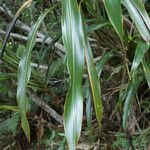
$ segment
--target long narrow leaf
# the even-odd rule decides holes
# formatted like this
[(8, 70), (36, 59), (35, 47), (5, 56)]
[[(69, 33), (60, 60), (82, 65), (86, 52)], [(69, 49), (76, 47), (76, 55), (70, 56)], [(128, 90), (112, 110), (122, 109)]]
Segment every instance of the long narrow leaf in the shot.
[(142, 1), (140, 0), (133, 0), (133, 2), (140, 13), (144, 20), (146, 24), (150, 31), (150, 19), (144, 5)]
[(123, 118), (122, 125), (124, 130), (126, 130), (127, 124), (127, 120), (130, 113), (131, 106), (133, 99), (134, 101), (135, 95), (135, 94), (140, 84), (143, 79), (143, 78), (142, 74), (138, 75), (137, 76), (137, 71), (136, 74), (134, 76), (134, 82), (135, 80), (134, 85), (132, 81), (129, 83), (126, 91), (126, 95), (123, 111)]
[(136, 26), (141, 35), (145, 41), (150, 41), (150, 35), (148, 30), (144, 22), (144, 21), (141, 16), (137, 9), (131, 1), (132, 0), (122, 0), (123, 5), (127, 8), (128, 11)]
[(70, 89), (67, 96), (64, 109), (64, 123), (65, 131), (69, 147), (71, 150), (75, 150), (75, 147), (78, 141), (80, 135), (82, 122), (83, 106), (83, 101), (81, 85), (82, 85), (82, 79), (84, 67), (84, 57), (83, 38), (84, 38), (82, 26), (82, 20), (79, 8), (76, 0), (62, 0), (63, 11), (62, 22), (62, 32), (63, 42), (66, 49), (67, 57), (67, 62), (69, 73), (70, 73), (71, 81)]
[[(85, 99), (86, 97), (86, 114), (87, 124), (89, 128), (91, 126), (92, 110), (92, 97), (90, 89), (89, 83), (90, 82), (86, 81), (84, 88), (86, 94)], [(100, 77), (102, 71), (104, 67), (104, 66), (112, 56), (112, 51), (109, 52), (104, 54), (98, 63), (97, 62), (96, 69), (98, 73), (98, 77)]]
[(121, 4), (121, 0), (104, 0), (104, 3), (107, 13), (112, 24), (119, 36), (122, 42), (123, 42), (123, 21), (122, 17)]
[(137, 47), (136, 50), (132, 65), (131, 71), (131, 75), (134, 74), (134, 73), (139, 65), (143, 58), (145, 53), (146, 53), (149, 48), (149, 44), (143, 43), (145, 42), (140, 42)]
[(8, 27), (8, 29), (7, 29), (4, 41), (0, 56), (0, 58), (2, 58), (5, 50), (6, 44), (9, 38), (11, 32), (20, 14), (25, 8), (31, 5), (32, 1), (33, 0), (29, 0), (25, 2), (17, 12), (14, 17), (12, 21)]
[(18, 104), (20, 111), (21, 115), (22, 127), (29, 141), (30, 141), (30, 130), (28, 121), (26, 116), (27, 108), (26, 110), (27, 104), (26, 87), (29, 81), (31, 72), (31, 65), (30, 58), (31, 52), (36, 42), (36, 35), (37, 31), (43, 20), (47, 14), (52, 9), (48, 10), (40, 16), (38, 20), (34, 26), (33, 26), (32, 30), (29, 35), (25, 52), (21, 60), (20, 61), (18, 71), (18, 81), (17, 98)]
[(150, 88), (150, 57), (148, 55), (144, 57), (142, 62), (143, 68), (146, 78), (149, 88)]
[(11, 23), (10, 23), (6, 32), (5, 38), (3, 44), (3, 46), (1, 50), (0, 58), (2, 58), (3, 57), (6, 46), (8, 40), (11, 32), (18, 18), (18, 16), (14, 16), (14, 17)]
[(9, 105), (0, 105), (0, 109), (7, 110), (15, 111), (19, 111), (18, 107)]
[[(101, 128), (101, 124), (103, 111), (103, 107), (102, 103), (101, 94), (100, 82), (98, 77), (98, 73), (96, 69), (96, 67), (93, 61), (93, 57), (92, 53), (91, 48), (87, 39), (88, 38), (85, 38), (85, 44), (84, 42), (85, 46), (85, 58), (87, 66), (88, 73), (89, 79), (92, 95), (94, 102), (94, 104), (96, 115), (97, 120), (100, 128)], [(86, 37), (86, 35), (84, 36)]]

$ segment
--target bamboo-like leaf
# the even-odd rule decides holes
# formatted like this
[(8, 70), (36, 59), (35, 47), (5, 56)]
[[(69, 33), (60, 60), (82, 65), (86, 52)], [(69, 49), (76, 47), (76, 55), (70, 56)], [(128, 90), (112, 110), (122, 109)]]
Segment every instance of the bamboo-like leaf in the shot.
[[(87, 124), (89, 128), (91, 125), (92, 111), (92, 104), (91, 106), (92, 101), (92, 97), (88, 81), (86, 81), (84, 88), (84, 89), (86, 93), (86, 97), (85, 95), (86, 101), (86, 114)], [(98, 77), (100, 77), (102, 71), (104, 67), (104, 66), (112, 56), (112, 51), (109, 52), (104, 54), (98, 63), (97, 62), (96, 69), (98, 73)]]
[(29, 141), (30, 141), (30, 130), (28, 121), (26, 116), (27, 108), (27, 100), (26, 91), (26, 87), (29, 81), (31, 72), (31, 65), (30, 58), (31, 52), (36, 42), (36, 35), (37, 31), (43, 20), (47, 14), (47, 13), (51, 11), (51, 10), (52, 9), (48, 10), (40, 16), (38, 20), (34, 26), (33, 27), (29, 35), (25, 52), (21, 60), (20, 61), (18, 71), (18, 81), (17, 98), (18, 104), (20, 111), (21, 115), (22, 127)]
[(127, 8), (128, 11), (136, 26), (141, 35), (145, 41), (150, 41), (150, 35), (148, 30), (144, 22), (144, 21), (136, 7), (134, 6), (133, 2), (130, 1), (132, 0), (122, 0), (123, 5)]
[(136, 50), (132, 65), (131, 71), (131, 75), (135, 73), (137, 68), (142, 60), (145, 54), (149, 48), (149, 44), (143, 43), (145, 42), (140, 42), (137, 47)]
[(84, 24), (82, 27), (82, 20), (80, 10), (79, 8), (76, 0), (62, 0), (63, 10), (62, 23), (63, 41), (67, 51), (68, 67), (71, 78), (71, 86), (66, 99), (64, 114), (64, 122), (66, 135), (70, 149), (73, 150), (75, 149), (75, 145), (77, 144), (81, 129), (82, 120), (83, 106), (82, 92), (81, 87), (82, 83), (82, 79), (84, 64), (84, 54), (85, 52), (85, 56), (87, 67), (90, 83), (95, 109), (97, 119), (100, 127), (101, 127), (101, 124), (103, 109), (101, 98), (101, 93), (98, 75), (96, 68), (93, 61), (93, 58), (90, 46), (85, 31), (85, 29)]
[(79, 8), (76, 0), (62, 0), (63, 11), (62, 22), (62, 32), (63, 42), (66, 49), (67, 57), (67, 64), (71, 79), (71, 83), (69, 91), (66, 100), (64, 110), (64, 122), (65, 132), (67, 139), (69, 147), (71, 150), (75, 150), (75, 147), (78, 141), (80, 135), (82, 122), (83, 106), (83, 101), (81, 85), (82, 85), (82, 79), (84, 67), (84, 57), (83, 38), (84, 38), (82, 26), (82, 20)]
[(119, 36), (122, 42), (123, 42), (123, 22), (122, 15), (121, 4), (121, 0), (104, 0), (104, 3), (107, 13), (112, 24)]
[(133, 0), (133, 2), (140, 13), (144, 20), (146, 24), (150, 31), (150, 19), (144, 5), (142, 1), (140, 0)]
[(143, 58), (142, 63), (143, 68), (146, 78), (149, 88), (150, 88), (150, 57), (147, 55)]
[(94, 102), (94, 104), (96, 115), (97, 120), (100, 128), (101, 128), (101, 124), (103, 111), (103, 107), (102, 103), (101, 94), (100, 82), (98, 77), (98, 73), (96, 69), (96, 67), (93, 61), (93, 58), (91, 48), (88, 41), (87, 42), (86, 34), (85, 37), (85, 42), (84, 40), (85, 48), (85, 58), (87, 66), (88, 73), (89, 79), (92, 95)]

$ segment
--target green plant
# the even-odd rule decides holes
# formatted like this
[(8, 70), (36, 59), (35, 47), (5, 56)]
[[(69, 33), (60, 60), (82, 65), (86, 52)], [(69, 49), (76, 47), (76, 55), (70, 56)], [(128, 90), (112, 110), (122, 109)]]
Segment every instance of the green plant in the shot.
[[(126, 132), (128, 133), (142, 129), (145, 130), (149, 125), (148, 120), (149, 110), (149, 95), (150, 77), (149, 60), (150, 24), (148, 2), (143, 2), (140, 0), (106, 0), (102, 1), (94, 0), (79, 1), (75, 0), (63, 0), (59, 2), (34, 1), (32, 5), (31, 0), (27, 0), (17, 12), (6, 33), (5, 39), (2, 46), (1, 61), (2, 61), (0, 71), (1, 91), (5, 91), (2, 95), (2, 99), (9, 99), (1, 101), (0, 109), (19, 112), (21, 116), (21, 127), (30, 142), (30, 135), (34, 133), (32, 129), (34, 117), (38, 114), (37, 125), (39, 122), (45, 125), (42, 121), (47, 120), (53, 124), (57, 125), (55, 121), (62, 125), (62, 118), (59, 114), (64, 114), (63, 118), (65, 134), (70, 149), (74, 150), (78, 144), (81, 131), (85, 129), (84, 116), (84, 103), (86, 112), (85, 113), (88, 130), (97, 129), (93, 124), (98, 124), (98, 130), (96, 137), (100, 138), (107, 122), (114, 119), (113, 123), (117, 122), (117, 127), (116, 132), (121, 129), (125, 132), (117, 135), (117, 139), (114, 143), (114, 148), (119, 147), (126, 149), (130, 147), (128, 140), (124, 141), (125, 137), (123, 137)], [(32, 24), (32, 29), (24, 24), (25, 28), (23, 32), (29, 32), (27, 40), (27, 44), (16, 42), (7, 42), (13, 28), (19, 28), (17, 21), (20, 17)], [(51, 7), (43, 13), (43, 4)], [(23, 11), (27, 6), (31, 6), (27, 9), (29, 13), (27, 12), (22, 16)], [(35, 104), (30, 102), (30, 100), (35, 102), (39, 105), (38, 109)], [(132, 144), (136, 147), (137, 144), (134, 138)], [(51, 113), (49, 117), (43, 110)], [(41, 138), (46, 134), (41, 131)], [(18, 106), (14, 100), (16, 95)], [(143, 106), (145, 101), (148, 107)], [(43, 31), (44, 35), (37, 30)], [(49, 36), (54, 36), (52, 40)], [(13, 99), (13, 103), (8, 101)], [(141, 126), (139, 122), (144, 122)], [(145, 139), (142, 135), (140, 139)], [(40, 17), (38, 10), (41, 12)], [(36, 22), (34, 18), (38, 18)], [(112, 123), (111, 128), (114, 128)], [(17, 95), (15, 90), (17, 88)], [(37, 6), (40, 6), (37, 10)]]

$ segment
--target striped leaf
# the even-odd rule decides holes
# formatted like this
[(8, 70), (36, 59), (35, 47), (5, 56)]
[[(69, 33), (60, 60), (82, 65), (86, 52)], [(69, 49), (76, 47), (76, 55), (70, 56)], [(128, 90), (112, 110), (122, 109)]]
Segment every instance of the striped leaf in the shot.
[(132, 0), (122, 0), (123, 5), (127, 8), (128, 11), (136, 26), (143, 39), (146, 41), (150, 41), (150, 35), (148, 30), (141, 15), (134, 4), (132, 4), (134, 3), (130, 1)]
[(104, 0), (104, 3), (107, 13), (112, 24), (119, 36), (122, 42), (123, 42), (123, 22), (122, 15), (121, 4), (121, 0)]
[(150, 19), (144, 5), (142, 1), (140, 0), (133, 0), (133, 2), (140, 13), (143, 18), (143, 20), (144, 20), (146, 24), (150, 31)]
[(70, 74), (71, 82), (70, 88), (67, 96), (64, 108), (64, 122), (65, 132), (67, 139), (69, 147), (71, 150), (75, 150), (75, 147), (78, 141), (80, 135), (82, 122), (83, 106), (83, 101), (81, 85), (82, 85), (82, 79), (84, 67), (84, 55), (83, 38), (84, 38), (82, 26), (82, 20), (80, 11), (76, 0), (62, 0), (63, 11), (62, 22), (62, 32), (63, 42), (66, 49), (67, 57), (67, 61), (68, 69)]

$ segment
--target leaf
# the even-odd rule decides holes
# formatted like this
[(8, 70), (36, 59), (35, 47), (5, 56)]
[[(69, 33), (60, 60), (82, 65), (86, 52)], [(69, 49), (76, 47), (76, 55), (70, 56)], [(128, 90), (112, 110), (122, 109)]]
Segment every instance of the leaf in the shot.
[(92, 97), (90, 88), (88, 79), (86, 79), (86, 81), (84, 85), (83, 90), (86, 100), (86, 115), (87, 125), (90, 129), (91, 128), (92, 114), (93, 109), (92, 102)]
[(15, 24), (18, 18), (18, 16), (14, 16), (14, 17), (11, 23), (10, 23), (6, 32), (5, 38), (3, 43), (2, 50), (0, 56), (1, 59), (3, 57), (6, 46), (8, 40), (11, 32), (13, 28), (13, 27)]
[(112, 24), (119, 36), (122, 42), (123, 42), (123, 22), (122, 15), (121, 4), (121, 0), (104, 0), (104, 4), (109, 18)]
[[(89, 128), (91, 126), (92, 110), (92, 103), (91, 105), (92, 101), (92, 97), (90, 89), (88, 80), (86, 80), (84, 87), (84, 91), (86, 95), (85, 97), (86, 99), (86, 114), (87, 124)], [(112, 56), (112, 51), (109, 52), (104, 54), (98, 63), (97, 62), (96, 69), (98, 73), (98, 77), (100, 77), (102, 71), (104, 67), (104, 66)]]
[[(103, 107), (102, 103), (101, 94), (100, 82), (98, 77), (98, 73), (96, 69), (95, 65), (93, 61), (93, 57), (92, 55), (91, 48), (87, 39), (88, 38), (85, 38), (84, 45), (85, 43), (85, 58), (87, 66), (88, 73), (89, 79), (92, 95), (94, 102), (94, 104), (96, 115), (97, 120), (100, 128), (101, 128), (101, 124), (103, 111)], [(86, 34), (85, 36), (86, 37)]]
[(0, 73), (0, 81), (5, 80), (12, 79), (16, 79), (16, 75), (12, 73)]
[(122, 0), (123, 5), (127, 8), (128, 11), (136, 26), (142, 37), (145, 41), (150, 41), (150, 37), (149, 32), (145, 24), (143, 19), (142, 18), (140, 14), (134, 5), (131, 1), (132, 0)]
[(20, 14), (25, 8), (31, 5), (32, 0), (29, 0), (25, 2), (18, 11), (15, 15), (12, 21), (8, 27), (8, 29), (7, 29), (4, 41), (1, 54), (0, 53), (0, 58), (2, 58), (5, 50), (6, 44), (9, 38), (11, 32)]
[(136, 70), (138, 67), (143, 58), (145, 53), (146, 53), (149, 48), (149, 44), (147, 44), (143, 42), (139, 42), (138, 46), (137, 46), (135, 54), (132, 65), (131, 71), (131, 75), (133, 75), (136, 71)]
[(143, 68), (146, 78), (149, 88), (150, 88), (150, 57), (147, 55), (143, 58), (142, 63)]
[(142, 74), (141, 73), (139, 77), (137, 74), (138, 74), (138, 70), (137, 69), (144, 56), (144, 55), (147, 51), (149, 48), (149, 44), (143, 43), (145, 42), (140, 42), (137, 47), (136, 50), (134, 59), (132, 64), (131, 73), (132, 79), (128, 86), (128, 88), (126, 92), (126, 96), (127, 95), (125, 100), (123, 112), (123, 128), (126, 129), (126, 123), (128, 118), (129, 112), (130, 114), (130, 109), (132, 101), (134, 98), (134, 96), (139, 86), (139, 85), (143, 78)]
[(124, 130), (126, 130), (127, 122), (128, 117), (130, 113), (131, 104), (134, 98), (135, 98), (135, 94), (140, 84), (143, 79), (143, 77), (141, 73), (139, 74), (141, 75), (138, 75), (138, 71), (137, 71), (134, 77), (134, 82), (135, 80), (134, 85), (132, 81), (130, 82), (129, 83), (126, 91), (126, 95), (127, 95), (125, 99), (123, 111), (123, 118), (122, 125)]
[(19, 111), (18, 107), (9, 105), (0, 105), (0, 109), (9, 110), (15, 111)]
[(42, 22), (45, 17), (52, 9), (49, 9), (40, 16), (36, 23), (33, 27), (28, 37), (26, 49), (24, 54), (23, 55), (23, 56), (19, 63), (18, 74), (18, 80), (17, 97), (18, 104), (20, 111), (21, 115), (22, 127), (29, 141), (30, 141), (30, 130), (28, 120), (26, 116), (27, 108), (27, 100), (26, 91), (26, 87), (29, 81), (31, 73), (31, 62), (30, 60), (31, 52), (36, 42), (36, 34), (38, 29)]
[(150, 31), (150, 20), (148, 14), (142, 1), (140, 0), (132, 0), (134, 4), (143, 18), (146, 24)]
[(69, 147), (71, 150), (75, 150), (76, 145), (78, 141), (80, 135), (82, 123), (83, 108), (83, 104), (82, 89), (81, 90), (82, 83), (82, 79), (84, 67), (84, 55), (83, 38), (84, 38), (82, 26), (82, 20), (80, 11), (76, 0), (62, 0), (63, 11), (62, 20), (62, 32), (63, 42), (66, 49), (67, 57), (67, 64), (70, 75), (71, 81), (71, 83), (69, 91), (67, 95), (65, 104), (64, 109), (64, 124), (65, 132)]
[(99, 78), (100, 76), (102, 71), (104, 67), (104, 66), (113, 55), (111, 50), (110, 52), (105, 53), (97, 64), (96, 67), (98, 74)]

